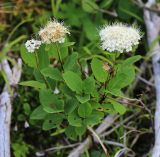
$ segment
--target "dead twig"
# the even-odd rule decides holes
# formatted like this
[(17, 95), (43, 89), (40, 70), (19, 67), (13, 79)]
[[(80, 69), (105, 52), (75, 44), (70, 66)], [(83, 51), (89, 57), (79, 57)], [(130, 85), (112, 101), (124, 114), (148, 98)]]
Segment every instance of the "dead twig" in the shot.
[(158, 8), (151, 6), (147, 6), (141, 1), (143, 0), (133, 0), (133, 4), (134, 3), (139, 7), (146, 10), (157, 13), (160, 13), (160, 8)]
[(154, 87), (155, 87), (155, 85), (149, 81), (140, 76), (138, 76), (136, 77), (147, 85)]
[[(46, 149), (38, 152), (36, 152), (36, 154), (45, 154), (47, 152), (59, 150), (64, 149), (72, 148), (81, 144), (82, 143), (76, 143), (67, 145), (63, 146), (60, 146), (49, 148)], [(39, 155), (37, 155), (37, 156), (38, 156)]]
[(94, 130), (90, 127), (88, 127), (88, 130), (92, 133), (94, 138), (96, 138), (98, 142), (99, 142), (107, 157), (109, 157), (108, 151), (107, 150), (100, 138)]
[(109, 135), (122, 125), (126, 123), (133, 118), (139, 114), (139, 112), (138, 112), (134, 114), (133, 114), (125, 119), (121, 122), (119, 123), (114, 127), (108, 131), (103, 133), (103, 134), (100, 135), (100, 137), (104, 137)]

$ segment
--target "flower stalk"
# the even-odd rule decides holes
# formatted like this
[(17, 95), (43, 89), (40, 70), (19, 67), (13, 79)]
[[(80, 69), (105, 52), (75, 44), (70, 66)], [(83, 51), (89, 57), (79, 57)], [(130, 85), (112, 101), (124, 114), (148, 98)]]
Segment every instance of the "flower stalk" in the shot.
[(61, 57), (61, 53), (59, 47), (57, 43), (55, 43), (56, 45), (56, 47), (58, 55), (59, 60), (61, 65), (62, 71), (64, 71), (62, 59)]
[(41, 73), (39, 65), (39, 61), (37, 52), (35, 51), (34, 55), (35, 53), (36, 65), (39, 72), (42, 77), (42, 79), (43, 79), (45, 83), (47, 88), (51, 88), (45, 76)]

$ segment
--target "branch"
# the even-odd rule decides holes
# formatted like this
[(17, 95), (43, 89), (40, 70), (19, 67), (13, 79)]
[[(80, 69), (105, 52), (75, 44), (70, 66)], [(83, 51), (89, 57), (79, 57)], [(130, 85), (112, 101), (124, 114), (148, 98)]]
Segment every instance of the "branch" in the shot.
[(99, 9), (100, 12), (107, 14), (113, 17), (118, 17), (118, 15), (114, 10), (113, 12), (103, 9)]
[(90, 127), (88, 127), (88, 130), (92, 133), (94, 138), (97, 139), (97, 140), (100, 144), (104, 151), (107, 157), (108, 156), (109, 156), (108, 152), (106, 148), (100, 138), (94, 130)]
[(0, 96), (0, 148), (1, 156), (4, 157), (10, 157), (10, 129), (11, 115), (10, 117), (11, 109), (11, 102), (9, 94), (7, 91), (3, 91), (3, 92)]
[[(78, 157), (85, 152), (85, 150), (89, 149), (90, 148), (92, 144), (92, 140), (90, 136), (89, 136), (83, 141), (85, 142), (83, 142), (76, 148), (70, 153), (68, 157)], [(95, 133), (99, 135), (101, 134), (115, 122), (119, 117), (120, 116), (114, 115), (110, 115), (106, 117), (102, 123), (103, 124), (100, 124), (98, 128), (97, 128), (95, 132), (97, 132)], [(95, 142), (98, 142), (97, 139), (94, 139)]]
[(145, 4), (140, 0), (133, 0), (133, 4), (134, 3), (139, 7), (146, 10), (157, 13), (160, 13), (160, 9), (158, 8), (156, 8), (152, 6), (153, 2), (148, 3), (147, 5)]
[[(12, 98), (9, 92), (9, 90), (7, 84), (4, 87), (2, 94), (0, 96), (0, 151), (1, 157), (10, 157), (10, 132), (11, 114), (11, 108)], [(11, 68), (7, 60), (5, 59), (1, 62), (0, 66), (1, 70), (3, 70), (6, 76), (7, 80), (13, 91), (14, 91), (14, 89), (13, 87), (19, 82), (21, 74), (21, 69), (22, 63), (21, 59), (18, 59), (18, 63), (11, 69)]]
[[(155, 120), (155, 142), (153, 150), (152, 157), (159, 157), (160, 155), (160, 115), (159, 117), (160, 113), (160, 66), (159, 62), (160, 58), (160, 52), (158, 51), (160, 47), (159, 43), (157, 43), (153, 49), (152, 52), (156, 51), (155, 52), (152, 57), (152, 61), (154, 73), (155, 84), (156, 94), (156, 103)], [(159, 36), (160, 26), (160, 18), (157, 13), (151, 12), (147, 10), (144, 9), (144, 18), (147, 30), (147, 34), (148, 42), (149, 46), (151, 46), (153, 41)], [(156, 4), (155, 0), (149, 0), (146, 6), (149, 7)]]

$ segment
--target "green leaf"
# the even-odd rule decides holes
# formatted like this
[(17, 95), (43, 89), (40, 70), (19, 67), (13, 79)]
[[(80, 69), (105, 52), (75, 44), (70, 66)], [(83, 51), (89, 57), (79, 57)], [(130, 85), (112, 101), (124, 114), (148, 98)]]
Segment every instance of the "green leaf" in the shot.
[(135, 5), (134, 4), (132, 1), (128, 0), (119, 0), (118, 9), (118, 13), (119, 17), (120, 17), (124, 19), (129, 20), (129, 19), (134, 18), (141, 22), (143, 22), (142, 15), (139, 8)]
[(20, 136), (18, 140), (14, 141), (17, 143), (12, 143), (11, 148), (12, 146), (14, 157), (27, 157), (29, 154), (31, 146), (28, 144), (22, 141), (22, 137)]
[[(54, 58), (58, 60), (59, 60), (59, 58), (56, 46), (55, 44), (48, 44), (45, 49), (48, 53), (49, 57), (50, 58)], [(62, 47), (64, 46), (59, 44), (58, 47), (59, 45), (59, 49), (61, 56), (61, 57), (63, 60), (66, 56), (67, 58), (68, 52), (68, 47)]]
[(102, 2), (100, 5), (101, 8), (105, 8), (106, 9), (110, 8), (110, 7), (112, 4), (114, 0), (106, 0), (108, 1), (105, 0), (103, 1)]
[(43, 127), (42, 125), (43, 130), (50, 130), (50, 129), (58, 127), (62, 122), (63, 120), (63, 116), (60, 114), (51, 114), (46, 117), (44, 122), (43, 123)]
[(47, 46), (46, 44), (45, 50), (47, 51), (50, 58), (53, 58), (58, 60), (59, 59), (56, 46), (55, 44), (48, 44)]
[(131, 57), (127, 59), (124, 61), (123, 62), (124, 67), (125, 66), (129, 66), (140, 60), (142, 57), (143, 56), (137, 55), (132, 57)]
[(81, 103), (85, 103), (90, 100), (90, 95), (86, 95), (82, 96), (80, 95), (76, 95), (77, 100)]
[(97, 89), (94, 89), (92, 93), (91, 92), (91, 96), (98, 100), (99, 98), (99, 91), (98, 93)]
[(117, 112), (122, 115), (127, 111), (125, 110), (127, 110), (125, 106), (115, 101), (111, 100), (110, 101), (112, 104), (116, 112)]
[[(65, 5), (61, 5), (61, 9), (62, 11), (58, 13), (61, 14), (61, 18), (62, 16), (69, 25), (70, 23), (70, 26), (75, 26), (80, 27), (81, 23), (81, 19), (84, 18), (85, 14), (86, 16), (85, 12), (83, 12), (81, 7), (77, 7), (78, 4), (79, 6), (80, 2), (79, 0), (77, 1), (74, 0), (74, 4), (71, 0), (69, 4), (68, 2), (66, 6), (66, 3)], [(71, 11), (68, 11), (68, 7), (69, 9)]]
[(68, 117), (69, 124), (73, 126), (80, 127), (82, 126), (82, 120), (78, 115), (76, 109), (75, 111), (69, 114)]
[(28, 103), (24, 103), (23, 105), (24, 113), (27, 115), (29, 115), (31, 111), (31, 108), (29, 104)]
[(34, 68), (35, 66), (36, 68), (36, 63), (35, 54), (33, 53), (29, 53), (23, 44), (20, 49), (21, 56), (24, 62), (29, 66)]
[(75, 42), (66, 42), (62, 44), (62, 47), (67, 47), (71, 46), (75, 44)]
[(107, 87), (107, 88), (109, 91), (113, 91), (114, 89), (114, 91), (122, 88), (123, 86), (123, 82), (125, 81), (126, 77), (127, 76), (123, 73), (119, 73), (121, 74), (117, 74), (114, 78), (111, 79)]
[(57, 81), (59, 81), (63, 80), (63, 79), (60, 72), (57, 68), (47, 67), (49, 68), (45, 68), (41, 70), (42, 74), (47, 77), (48, 77)]
[(90, 41), (94, 41), (98, 40), (98, 34), (97, 36), (98, 32), (97, 27), (95, 23), (93, 22), (91, 22), (93, 21), (89, 19), (85, 19), (83, 22), (83, 26), (86, 36)]
[(94, 125), (100, 123), (102, 118), (104, 117), (104, 113), (96, 111), (94, 111), (90, 114), (92, 115), (90, 115), (86, 118), (84, 122), (87, 124), (85, 125)]
[(62, 60), (66, 58), (68, 55), (68, 47), (63, 47), (63, 45), (59, 44), (59, 46), (58, 44), (59, 48)]
[(43, 110), (43, 106), (41, 105), (39, 106), (35, 109), (34, 110), (31, 115), (30, 118), (30, 119), (37, 120), (45, 119), (45, 118), (48, 113)]
[(93, 109), (97, 109), (101, 107), (100, 103), (93, 101), (88, 102), (91, 104), (92, 108)]
[(65, 133), (67, 136), (69, 138), (73, 140), (76, 140), (77, 139), (77, 135), (75, 129), (76, 128), (72, 126), (68, 126), (65, 131)]
[(71, 71), (68, 71), (64, 73), (63, 76), (64, 79), (67, 85), (71, 90), (76, 92), (77, 93), (81, 93), (82, 91), (83, 83), (80, 77), (75, 73)]
[(82, 6), (83, 10), (89, 13), (92, 13), (98, 10), (99, 8), (97, 4), (92, 0), (82, 0)]
[(65, 113), (69, 113), (73, 112), (78, 105), (80, 103), (75, 99), (71, 99), (67, 101), (66, 102), (64, 108)]
[(80, 127), (75, 127), (75, 131), (77, 135), (81, 136), (85, 133), (86, 129), (86, 126), (84, 125)]
[(48, 53), (49, 52), (45, 51), (45, 45), (44, 44), (42, 45), (41, 46), (38, 51), (37, 54), (38, 54), (39, 68), (42, 69), (48, 67), (50, 62), (49, 61)]
[(36, 81), (40, 82), (44, 82), (44, 78), (42, 76), (40, 72), (37, 68), (34, 68), (33, 74)]
[(135, 67), (132, 65), (128, 66), (130, 65), (126, 66), (125, 66), (122, 64), (118, 66), (117, 75), (121, 75), (122, 74), (126, 76), (125, 79), (121, 84), (121, 88), (123, 88), (131, 84), (135, 78)]
[[(121, 90), (122, 89), (109, 89), (108, 91), (108, 89), (104, 92), (109, 93), (115, 96), (121, 96), (119, 97), (123, 96), (124, 96), (124, 95)], [(109, 92), (109, 90), (110, 90), (110, 91)]]
[(36, 81), (33, 80), (29, 81), (24, 81), (19, 83), (19, 84), (24, 86), (28, 86), (40, 89), (45, 89), (46, 87), (47, 86), (43, 83)]
[[(133, 65), (129, 65), (129, 63), (127, 60), (126, 64), (122, 64), (124, 63), (118, 65), (117, 67), (117, 71), (116, 76), (111, 79), (107, 87), (107, 90), (113, 93), (117, 94), (121, 94), (120, 89), (125, 87), (131, 84), (132, 82), (135, 78), (135, 67)], [(130, 63), (134, 64), (133, 63), (139, 58), (135, 58), (132, 60), (130, 60)]]
[(91, 77), (86, 78), (83, 82), (83, 87), (84, 93), (89, 94), (91, 94), (95, 88), (95, 80)]
[(112, 104), (110, 103), (106, 103), (108, 104), (102, 104), (101, 106), (104, 110), (104, 112), (111, 114), (116, 114), (118, 112), (116, 111), (115, 110)]
[(39, 98), (40, 96), (40, 101), (43, 106), (44, 110), (49, 113), (56, 113), (64, 111), (64, 102), (62, 100), (58, 99), (59, 98), (55, 95), (53, 93), (51, 90), (41, 90), (40, 93)]
[(96, 79), (100, 82), (105, 82), (107, 80), (108, 74), (103, 68), (103, 62), (96, 58), (93, 58), (91, 63), (91, 67), (94, 75)]
[(78, 109), (78, 112), (79, 116), (83, 117), (84, 118), (88, 117), (92, 112), (92, 108), (90, 103), (86, 102), (88, 103), (80, 104), (80, 105)]
[(77, 63), (78, 55), (78, 53), (72, 53), (71, 55), (67, 57), (64, 63), (64, 67), (63, 65), (65, 71), (73, 70), (73, 69)]
[(75, 96), (75, 93), (65, 84), (61, 84), (59, 87), (60, 91), (63, 91), (63, 94), (68, 97), (72, 97), (71, 98)]

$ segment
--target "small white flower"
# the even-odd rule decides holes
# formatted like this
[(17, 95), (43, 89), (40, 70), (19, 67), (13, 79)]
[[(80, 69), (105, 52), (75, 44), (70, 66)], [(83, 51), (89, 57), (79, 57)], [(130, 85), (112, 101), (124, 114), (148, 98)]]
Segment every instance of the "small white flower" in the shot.
[(60, 92), (57, 87), (56, 87), (54, 91), (54, 94), (59, 94)]
[(65, 38), (63, 38), (57, 42), (61, 43), (64, 43), (65, 42)]
[(26, 49), (27, 47), (28, 52), (33, 53), (36, 49), (40, 49), (39, 48), (42, 43), (41, 41), (33, 39), (29, 40), (27, 40), (26, 44), (25, 42)]
[(101, 29), (99, 33), (102, 44), (102, 46), (101, 44), (102, 49), (106, 50), (110, 52), (122, 52), (120, 53), (132, 51), (132, 49), (134, 45), (138, 45), (139, 41), (141, 38), (140, 31), (137, 29), (133, 27), (125, 25), (120, 23), (115, 23), (117, 24), (108, 25)]
[(25, 120), (24, 128), (28, 128), (29, 127), (29, 123), (26, 121)]
[(64, 42), (65, 38), (65, 34), (70, 34), (70, 33), (67, 27), (64, 26), (63, 23), (60, 23), (55, 20), (51, 21), (49, 21), (44, 28), (42, 28), (39, 32), (39, 36), (40, 36), (43, 43), (47, 43), (48, 44), (57, 42), (62, 43)]

